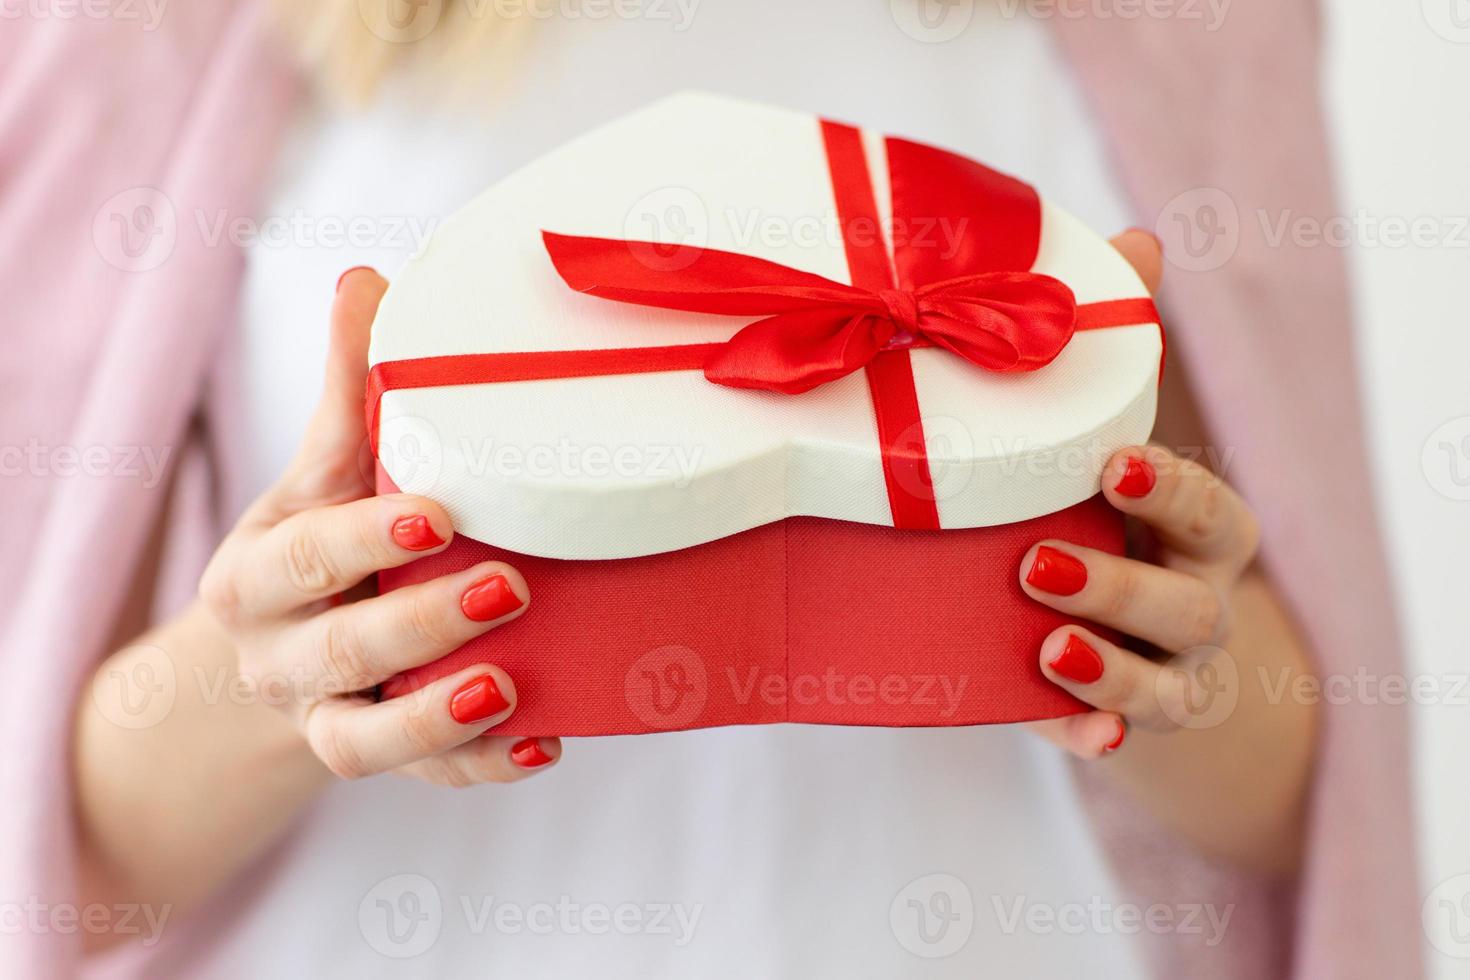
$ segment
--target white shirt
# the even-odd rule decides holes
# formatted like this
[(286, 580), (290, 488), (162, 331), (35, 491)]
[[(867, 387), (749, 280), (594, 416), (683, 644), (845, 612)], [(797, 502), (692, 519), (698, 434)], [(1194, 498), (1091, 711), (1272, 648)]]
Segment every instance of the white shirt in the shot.
[[(1018, 727), (894, 730), (780, 725), (570, 741), (558, 766), (521, 784), (455, 791), (390, 777), (331, 787), (268, 873), (243, 896), (232, 929), (186, 970), (190, 976), (655, 977), (1133, 977), (1142, 975), (1115, 890), (1058, 752)], [(273, 481), (293, 452), (318, 393), (332, 285), (341, 269), (366, 262), (390, 275), (440, 219), (500, 176), (591, 126), (680, 88), (699, 88), (791, 106), (954, 149), (1021, 176), (1102, 232), (1117, 232), (1130, 222), (1091, 121), (1042, 24), (981, 5), (966, 21), (966, 4), (926, 27), (906, 2), (707, 0), (682, 9), (669, 0), (643, 0), (635, 5), (557, 4), (584, 16), (535, 23), (510, 83), (478, 104), (436, 106), (398, 90), (360, 114), (305, 109), (278, 169), (260, 239), (251, 245), (243, 309), (250, 463), (258, 487)], [(591, 19), (592, 10), (643, 10), (644, 17)]]

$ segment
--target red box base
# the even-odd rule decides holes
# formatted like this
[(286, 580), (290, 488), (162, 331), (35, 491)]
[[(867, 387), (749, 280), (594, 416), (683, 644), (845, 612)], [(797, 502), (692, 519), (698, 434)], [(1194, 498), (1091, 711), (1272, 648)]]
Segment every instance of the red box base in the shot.
[(1038, 645), (1051, 630), (1074, 621), (1027, 598), (1017, 583), (1018, 566), (1027, 548), (1042, 538), (1056, 538), (1119, 554), (1124, 549), (1123, 519), (1100, 495), (1063, 511), (1022, 523), (987, 528), (918, 532), (814, 518), (792, 518), (690, 549), (632, 559), (573, 561), (518, 555), (459, 535), (445, 551), (379, 575), (380, 590), (391, 591), (492, 559), (508, 562), (525, 576), (533, 596), (525, 615), (474, 640), (440, 660), (398, 675), (381, 686), (383, 697), (397, 697), (473, 663), (495, 663), (514, 679), (520, 699), (515, 714), (492, 732), (508, 735), (592, 736), (778, 722), (884, 726), (951, 726), (1016, 722), (1078, 713), (1086, 707), (1046, 679), (1038, 667)]

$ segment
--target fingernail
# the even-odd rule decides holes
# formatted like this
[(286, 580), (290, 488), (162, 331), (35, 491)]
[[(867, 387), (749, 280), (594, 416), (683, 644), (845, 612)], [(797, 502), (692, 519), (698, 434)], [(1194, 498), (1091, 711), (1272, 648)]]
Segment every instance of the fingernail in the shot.
[(334, 292), (339, 292), (343, 282), (347, 276), (353, 272), (361, 270), (371, 270), (372, 266), (362, 265), (358, 265), (350, 268), (341, 273), (334, 288)]
[(1115, 492), (1127, 497), (1138, 498), (1146, 496), (1156, 485), (1156, 472), (1150, 463), (1140, 457), (1129, 457), (1124, 474), (1115, 485)]
[(428, 550), (442, 545), (444, 541), (433, 529), (426, 516), (417, 515), (399, 519), (392, 526), (391, 535), (396, 543), (407, 550), (416, 551)]
[(515, 765), (527, 769), (539, 768), (553, 761), (552, 757), (543, 750), (538, 739), (533, 737), (524, 739), (514, 744), (510, 751), (511, 758)]
[(1156, 233), (1151, 230), (1133, 225), (1128, 231), (1141, 233), (1151, 238), (1159, 249), (1161, 255), (1164, 250), (1163, 242)]
[(1104, 746), (1104, 752), (1111, 752), (1115, 751), (1123, 744), (1126, 734), (1126, 725), (1120, 720), (1118, 723), (1118, 732), (1116, 738), (1111, 742)]
[(486, 674), (463, 685), (451, 697), (450, 712), (455, 721), (461, 724), (472, 724), (506, 711), (511, 706), (498, 688), (492, 675)]
[(1096, 682), (1103, 675), (1103, 663), (1099, 654), (1088, 644), (1075, 634), (1069, 634), (1066, 642), (1060, 654), (1047, 664), (1052, 670), (1069, 680), (1078, 683), (1088, 684)]
[(461, 609), (466, 617), (477, 622), (486, 622), (501, 618), (521, 607), (523, 602), (512, 589), (507, 578), (501, 574), (494, 574), (476, 582), (463, 593), (461, 600)]
[(1026, 578), (1027, 583), (1038, 589), (1052, 594), (1065, 596), (1075, 594), (1085, 586), (1087, 579), (1086, 566), (1077, 558), (1051, 547), (1043, 545), (1039, 547)]

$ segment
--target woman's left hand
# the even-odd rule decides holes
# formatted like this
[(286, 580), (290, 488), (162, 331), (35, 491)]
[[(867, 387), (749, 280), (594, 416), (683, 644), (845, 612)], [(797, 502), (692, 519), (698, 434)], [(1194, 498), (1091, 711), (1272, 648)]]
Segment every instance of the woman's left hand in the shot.
[[(1257, 521), (1248, 506), (1219, 476), (1158, 446), (1126, 448), (1111, 457), (1101, 481), (1106, 500), (1125, 514), (1144, 523), (1158, 544), (1151, 561), (1118, 556), (1058, 540), (1039, 541), (1023, 558), (1019, 571), (1022, 589), (1034, 599), (1065, 614), (1106, 626), (1169, 654), (1208, 659), (1229, 643), (1232, 592), (1256, 553), (1259, 534)], [(1160, 733), (1184, 726), (1211, 692), (1198, 690), (1201, 671), (1172, 668), (1167, 659), (1153, 659), (1079, 626), (1065, 626), (1048, 635), (1040, 650), (1041, 669), (1047, 677), (1098, 711), (1035, 723), (1031, 726), (1046, 738), (1082, 758), (1094, 758), (1122, 747), (1129, 726)]]
[[(1029, 725), (1045, 738), (1084, 760), (1111, 757), (1104, 770), (1156, 824), (1213, 857), (1259, 873), (1290, 875), (1300, 864), (1320, 705), (1297, 691), (1313, 689), (1309, 650), (1272, 584), (1254, 563), (1260, 530), (1251, 509), (1220, 475), (1157, 446), (1133, 446), (1111, 456), (1100, 483), (1105, 499), (1147, 533), (1148, 545), (1125, 558), (1056, 539), (1036, 542), (1022, 558), (1016, 573), (1027, 596), (1067, 615), (1123, 634), (1115, 643), (1077, 624), (1060, 627), (1046, 637), (1037, 653), (1044, 676), (1096, 710)], [(1160, 427), (1176, 444), (1207, 444), (1177, 373), (1177, 358), (1161, 390)], [(1164, 267), (1157, 238), (1135, 228), (1111, 241), (1154, 294)]]

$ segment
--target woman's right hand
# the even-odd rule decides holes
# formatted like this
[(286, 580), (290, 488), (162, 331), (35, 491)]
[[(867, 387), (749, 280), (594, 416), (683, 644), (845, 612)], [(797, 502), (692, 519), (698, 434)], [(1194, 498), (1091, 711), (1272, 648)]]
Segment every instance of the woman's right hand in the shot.
[(349, 780), (389, 770), (452, 786), (513, 781), (553, 764), (561, 755), (558, 738), (479, 737), (513, 713), (517, 696), (511, 678), (495, 666), (471, 666), (404, 697), (378, 703), (371, 693), (377, 684), (404, 670), (436, 660), (468, 641), (525, 613), (531, 596), (524, 579), (507, 564), (490, 562), (377, 597), (361, 586), (372, 574), (442, 551), (454, 534), (447, 513), (430, 499), (406, 494), (374, 496), (359, 463), (366, 436), (362, 410), (369, 329), (387, 282), (370, 269), (354, 269), (343, 275), (332, 307), (330, 352), (323, 395), (297, 456), (283, 477), (250, 507), (210, 561), (199, 588), (205, 605), (235, 641), (240, 674), (260, 696), (288, 712), (313, 752), (333, 774)]

